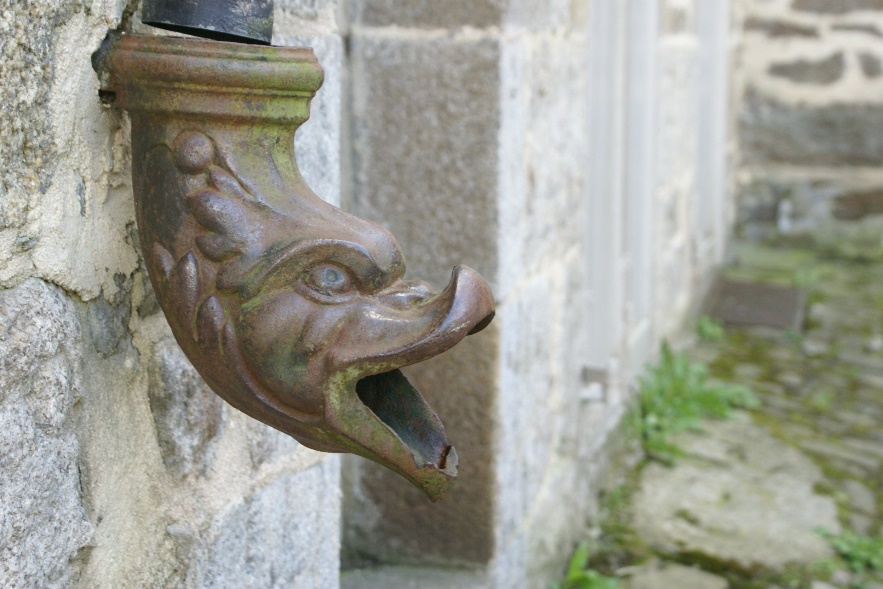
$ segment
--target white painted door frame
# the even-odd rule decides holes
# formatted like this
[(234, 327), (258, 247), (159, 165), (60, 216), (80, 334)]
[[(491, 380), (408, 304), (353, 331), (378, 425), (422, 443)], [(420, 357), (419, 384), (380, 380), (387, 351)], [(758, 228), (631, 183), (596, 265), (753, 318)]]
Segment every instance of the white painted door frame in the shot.
[(659, 27), (657, 3), (644, 0), (593, 0), (590, 13), (590, 52), (589, 133), (591, 149), (589, 165), (587, 239), (590, 291), (591, 344), (587, 360), (595, 379), (608, 389), (608, 395), (618, 396), (620, 378), (633, 376), (645, 362), (654, 343), (653, 314), (655, 149), (656, 51)]

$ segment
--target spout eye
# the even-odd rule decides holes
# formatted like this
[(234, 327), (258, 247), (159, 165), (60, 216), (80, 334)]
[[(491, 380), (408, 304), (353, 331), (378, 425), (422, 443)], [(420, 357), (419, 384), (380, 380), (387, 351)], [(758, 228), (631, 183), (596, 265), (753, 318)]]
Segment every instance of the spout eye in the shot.
[(353, 291), (353, 281), (351, 275), (346, 269), (334, 264), (321, 264), (313, 268), (309, 273), (307, 283), (312, 289), (321, 294), (328, 296), (337, 296), (349, 294)]

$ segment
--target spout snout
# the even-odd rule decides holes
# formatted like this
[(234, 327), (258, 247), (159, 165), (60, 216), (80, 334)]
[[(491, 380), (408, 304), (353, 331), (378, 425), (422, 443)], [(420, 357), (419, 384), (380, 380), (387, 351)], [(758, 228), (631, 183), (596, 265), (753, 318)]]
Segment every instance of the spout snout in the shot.
[(486, 280), (475, 270), (467, 266), (456, 266), (453, 271), (451, 280), (446, 288), (438, 297), (438, 302), (447, 307), (447, 311), (439, 325), (428, 336), (422, 344), (433, 350), (432, 356), (447, 350), (468, 335), (479, 332), (489, 325), (495, 314), (495, 306), (493, 294)]
[[(348, 437), (361, 445), (367, 452), (363, 454), (394, 469), (421, 488), (433, 502), (441, 499), (457, 478), (458, 453), (449, 442), (442, 422), (420, 393), (400, 371), (402, 367), (429, 359), (451, 348), (468, 335), (479, 331), (488, 325), (494, 316), (494, 300), (489, 285), (474, 269), (464, 266), (454, 268), (449, 284), (440, 294), (423, 282), (399, 281), (378, 296), (378, 305), (363, 316), (373, 325), (392, 325), (375, 344), (385, 341), (384, 351), (375, 350), (347, 362), (366, 371), (355, 384), (356, 394), (366, 411), (348, 420), (339, 420)], [(345, 346), (366, 352), (366, 347)], [(386, 431), (388, 435), (378, 435), (378, 428)]]
[(458, 458), (437, 415), (399, 369), (444, 353), (468, 335), (484, 329), (494, 316), (494, 300), (489, 285), (476, 271), (464, 266), (455, 268), (449, 284), (439, 292), (422, 282), (404, 281), (405, 263), (399, 244), (388, 230), (345, 212), (318, 198), (306, 185), (293, 159), (291, 136), (308, 115), (310, 98), (322, 83), (323, 73), (311, 49), (262, 47), (169, 37), (123, 35), (108, 54), (109, 88), (117, 95), (117, 105), (132, 113), (132, 169), (139, 233), (156, 295), (182, 348), (209, 385), (234, 407), (318, 450), (357, 453), (394, 470), (423, 490), (433, 501), (441, 498), (456, 479)]
[(490, 324), (495, 315), (495, 304), (493, 294), (487, 281), (475, 270), (467, 266), (458, 266), (454, 268), (452, 282), (456, 293), (459, 289), (460, 295), (455, 297), (457, 312), (462, 313), (467, 324), (471, 322), (472, 326), (468, 331), (467, 336), (480, 332)]

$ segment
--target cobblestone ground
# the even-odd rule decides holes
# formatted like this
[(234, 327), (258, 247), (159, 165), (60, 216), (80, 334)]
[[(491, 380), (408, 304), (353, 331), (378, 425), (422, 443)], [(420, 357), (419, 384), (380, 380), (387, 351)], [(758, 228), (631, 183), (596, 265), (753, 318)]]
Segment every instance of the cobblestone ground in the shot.
[[(800, 286), (809, 290), (804, 329), (799, 334), (759, 328), (730, 329), (725, 339), (718, 343), (697, 343), (690, 355), (709, 364), (713, 377), (749, 385), (761, 399), (760, 408), (753, 413), (754, 420), (782, 442), (796, 447), (820, 467), (823, 477), (816, 485), (816, 490), (835, 499), (843, 528), (864, 536), (880, 537), (883, 500), (883, 316), (883, 262), (864, 258), (857, 252), (811, 247), (767, 247), (745, 244), (737, 249), (737, 263), (725, 271), (729, 278)], [(866, 578), (848, 578), (842, 574), (809, 583), (813, 588), (863, 586), (883, 589), (883, 581)]]
[(630, 482), (610, 497), (597, 553), (589, 563), (607, 574), (621, 577), (620, 586), (626, 589), (883, 589), (883, 570), (851, 571), (826, 541), (819, 547), (818, 527), (879, 539), (875, 549), (883, 567), (883, 346), (883, 259), (867, 259), (858, 251), (820, 247), (816, 244), (767, 246), (738, 245), (735, 263), (723, 271), (731, 279), (803, 287), (809, 291), (803, 330), (790, 332), (757, 327), (727, 329), (722, 339), (696, 339), (684, 347), (690, 359), (707, 365), (713, 378), (749, 386), (760, 399), (760, 407), (729, 422), (709, 422), (704, 432), (681, 435), (685, 457), (671, 469), (651, 462), (634, 474)]
[(810, 249), (745, 246), (738, 249), (738, 264), (726, 271), (731, 278), (805, 286), (810, 293), (803, 333), (785, 333), (758, 328), (730, 330), (723, 343), (697, 345), (691, 355), (708, 363), (716, 377), (749, 385), (760, 397), (763, 404), (753, 417), (782, 440), (799, 448), (821, 467), (825, 477), (822, 490), (831, 494), (838, 502), (844, 525), (864, 535), (880, 534), (880, 511), (883, 488), (883, 297), (883, 263), (842, 255), (830, 255)]

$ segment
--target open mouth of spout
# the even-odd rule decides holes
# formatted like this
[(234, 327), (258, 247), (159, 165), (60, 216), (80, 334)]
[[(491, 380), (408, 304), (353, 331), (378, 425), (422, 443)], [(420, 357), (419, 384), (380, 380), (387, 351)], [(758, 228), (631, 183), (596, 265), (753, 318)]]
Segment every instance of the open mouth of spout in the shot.
[[(398, 321), (396, 336), (379, 340), (397, 342), (392, 349), (376, 351), (375, 342), (365, 340), (339, 347), (350, 352), (351, 358), (336, 358), (342, 378), (338, 389), (352, 405), (337, 401), (333, 394), (327, 417), (346, 440), (350, 450), (390, 467), (423, 490), (432, 501), (440, 500), (457, 479), (458, 454), (449, 442), (443, 423), (418, 390), (401, 371), (403, 367), (420, 363), (447, 351), (469, 335), (479, 332), (490, 324), (494, 316), (493, 296), (487, 283), (473, 270), (464, 266), (455, 269), (448, 287), (442, 292), (411, 307), (414, 322)], [(447, 396), (456, 395), (458, 391), (438, 391)], [(355, 383), (346, 376), (357, 370)], [(421, 327), (419, 331), (405, 329), (413, 324)], [(419, 321), (428, 315), (433, 321)], [(410, 338), (403, 342), (402, 333)]]
[(411, 451), (418, 467), (430, 467), (456, 474), (456, 462), (449, 464), (448, 458), (453, 447), (448, 444), (443, 424), (417, 390), (399, 369), (362, 378), (357, 382), (356, 389), (359, 398), (374, 414), (378, 418), (392, 430)]
[[(444, 426), (439, 418), (420, 393), (409, 381), (399, 368), (363, 377), (357, 381), (356, 392), (360, 401), (401, 440), (411, 453), (418, 469), (438, 470), (447, 477), (456, 477), (458, 462), (456, 450), (448, 442)], [(478, 333), (490, 323), (494, 315), (493, 311), (477, 320), (474, 326), (468, 330), (468, 334)]]

